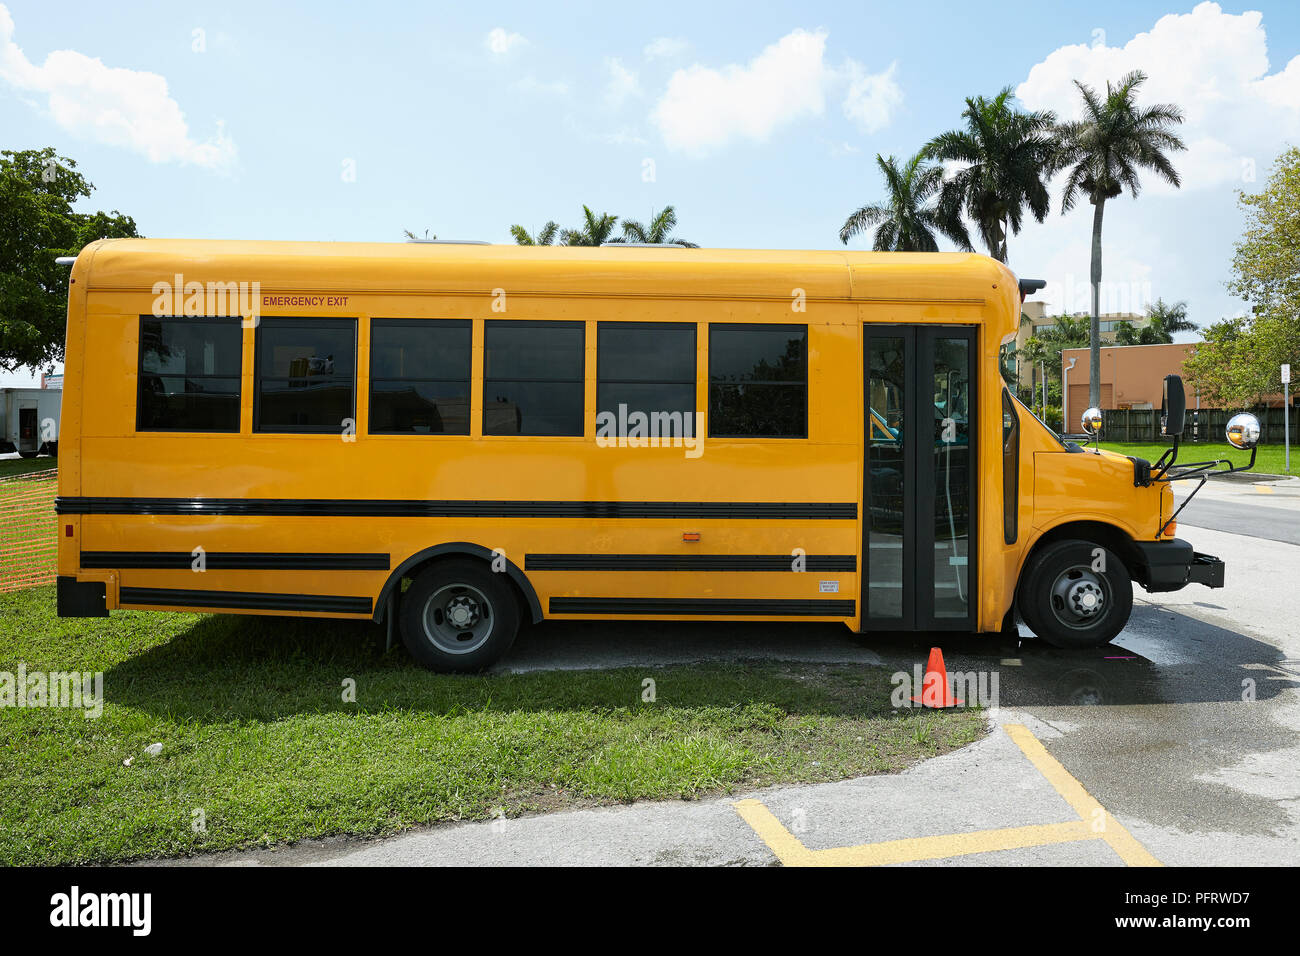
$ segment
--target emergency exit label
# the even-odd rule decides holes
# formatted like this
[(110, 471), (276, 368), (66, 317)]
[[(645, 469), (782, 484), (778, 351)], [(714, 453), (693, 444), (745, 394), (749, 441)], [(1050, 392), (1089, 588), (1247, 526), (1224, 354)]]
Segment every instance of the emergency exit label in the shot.
[(839, 589), (839, 581), (819, 581), (819, 593), (838, 593)]

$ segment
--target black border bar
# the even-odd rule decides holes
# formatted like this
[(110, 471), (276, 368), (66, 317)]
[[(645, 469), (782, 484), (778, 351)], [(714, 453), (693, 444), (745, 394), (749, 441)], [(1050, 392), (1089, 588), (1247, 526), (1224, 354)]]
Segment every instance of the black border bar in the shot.
[(159, 588), (121, 587), (119, 591), (119, 605), (181, 606), (260, 610), (297, 611), (372, 615), (372, 598), (341, 596)]
[(857, 520), (857, 503), (779, 502), (637, 502), (615, 501), (509, 501), (346, 499), (179, 498), (58, 497), (55, 504), (57, 514), (100, 515), (178, 515), (379, 517), (498, 517), (720, 519), (825, 520)]
[[(206, 570), (389, 570), (391, 565), (389, 553), (289, 553), (267, 552), (206, 552), (203, 557)], [(80, 567), (84, 569), (191, 569), (195, 556), (189, 552), (81, 551)]]
[(680, 599), (601, 597), (552, 597), (549, 601), (549, 614), (701, 615), (756, 616), (807, 616), (852, 617), (855, 613), (855, 602), (851, 600), (759, 599)]
[[(525, 569), (531, 571), (665, 571), (792, 572), (795, 555), (711, 555), (639, 554), (525, 554)], [(806, 555), (804, 559), (804, 570), (811, 572), (857, 572), (857, 561), (855, 555)]]

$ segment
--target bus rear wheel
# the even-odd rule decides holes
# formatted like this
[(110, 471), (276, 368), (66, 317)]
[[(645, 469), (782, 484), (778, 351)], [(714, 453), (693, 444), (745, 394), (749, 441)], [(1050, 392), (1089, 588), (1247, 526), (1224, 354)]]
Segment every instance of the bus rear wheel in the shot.
[(433, 564), (417, 575), (400, 599), (399, 623), (404, 646), (421, 665), (437, 671), (467, 673), (481, 670), (498, 660), (511, 646), (519, 629), (520, 616), (517, 601), (504, 575), (493, 573), (484, 563), (468, 560), (449, 560)]
[(1075, 539), (1067, 539), (1050, 544), (1034, 555), (1022, 575), (1018, 599), (1019, 610), (1027, 626), (1044, 642), (1060, 648), (1080, 648), (1104, 645), (1112, 640), (1127, 623), (1132, 607), (1132, 582), (1128, 571), (1118, 555), (1097, 543)]

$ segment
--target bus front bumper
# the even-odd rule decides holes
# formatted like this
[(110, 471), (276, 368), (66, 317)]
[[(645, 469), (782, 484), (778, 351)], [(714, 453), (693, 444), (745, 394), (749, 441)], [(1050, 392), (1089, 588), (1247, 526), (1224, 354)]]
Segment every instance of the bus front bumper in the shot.
[(1134, 577), (1148, 592), (1164, 592), (1178, 590), (1189, 584), (1200, 584), (1213, 588), (1224, 587), (1225, 563), (1215, 556), (1195, 552), (1191, 543), (1175, 538), (1157, 542), (1136, 542), (1139, 554), (1139, 566), (1134, 569)]

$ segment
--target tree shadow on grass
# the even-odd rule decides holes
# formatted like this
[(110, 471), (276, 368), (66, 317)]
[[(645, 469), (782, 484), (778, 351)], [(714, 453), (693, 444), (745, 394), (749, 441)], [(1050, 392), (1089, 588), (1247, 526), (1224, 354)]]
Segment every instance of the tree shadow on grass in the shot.
[[(369, 623), (316, 619), (215, 615), (200, 619), (173, 638), (111, 667), (104, 675), (107, 700), (173, 719), (219, 722), (278, 719), (299, 714), (376, 714), (400, 710), (447, 716), (473, 711), (577, 711), (606, 712), (643, 707), (644, 679), (653, 678), (658, 707), (751, 708), (766, 704), (784, 713), (861, 718), (909, 718), (917, 715), (891, 707), (889, 672), (857, 662), (801, 662), (765, 659), (747, 649), (743, 637), (731, 625), (675, 624), (663, 631), (669, 638), (693, 640), (718, 629), (723, 642), (734, 647), (734, 655), (696, 663), (648, 660), (631, 666), (459, 675), (436, 674), (419, 667), (400, 644), (385, 654), (386, 628)], [(563, 647), (569, 624), (553, 621), (538, 628)], [(355, 700), (344, 700), (350, 682), (355, 682)], [(526, 631), (520, 641), (536, 639)]]

